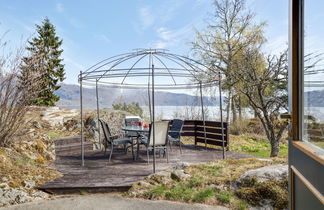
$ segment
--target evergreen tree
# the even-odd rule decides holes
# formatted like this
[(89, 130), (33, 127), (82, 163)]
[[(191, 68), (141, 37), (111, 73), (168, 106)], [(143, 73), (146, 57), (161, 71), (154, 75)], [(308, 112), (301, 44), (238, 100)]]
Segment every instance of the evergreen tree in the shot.
[(45, 18), (41, 25), (36, 25), (37, 36), (30, 41), (28, 41), (28, 47), (26, 48), (29, 53), (28, 57), (24, 57), (21, 67), (21, 71), (19, 77), (19, 82), (22, 84), (28, 84), (29, 80), (29, 76), (32, 72), (36, 72), (40, 74), (42, 79), (41, 87), (39, 87), (41, 90), (37, 98), (33, 104), (40, 106), (54, 106), (59, 99), (59, 97), (54, 92), (60, 88), (58, 82), (62, 82), (65, 78), (64, 64), (62, 64), (63, 59), (60, 58), (63, 51), (60, 47), (62, 44), (62, 40), (56, 35), (56, 31), (54, 25), (50, 22), (48, 18)]

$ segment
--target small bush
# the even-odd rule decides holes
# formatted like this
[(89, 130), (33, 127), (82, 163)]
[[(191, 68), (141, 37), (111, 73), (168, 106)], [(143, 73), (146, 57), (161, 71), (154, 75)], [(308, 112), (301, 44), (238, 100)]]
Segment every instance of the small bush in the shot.
[(207, 199), (215, 196), (215, 191), (211, 189), (204, 189), (200, 191), (194, 195), (193, 201), (200, 202), (205, 202)]
[(125, 102), (123, 103), (116, 103), (112, 104), (113, 109), (116, 110), (120, 110), (125, 111), (138, 116), (143, 117), (143, 110), (139, 105), (139, 103), (131, 102), (133, 103), (127, 104)]
[(242, 119), (242, 120), (235, 123), (231, 123), (230, 125), (230, 129), (229, 129), (231, 134), (235, 135), (248, 134), (252, 134), (263, 135), (265, 134), (264, 129), (259, 119), (255, 118), (251, 118), (253, 119)]
[[(2, 40), (3, 36), (0, 36), (0, 49), (2, 54), (0, 54), (0, 132), (0, 146), (9, 147), (12, 143), (19, 135), (23, 135), (23, 132), (22, 128), (26, 125), (25, 116), (27, 112), (28, 106), (30, 106), (37, 97), (38, 93), (41, 91), (40, 84), (42, 84), (41, 73), (31, 71), (25, 74), (28, 76), (28, 81), (18, 82), (19, 77), (21, 74), (21, 65), (22, 59), (21, 59), (23, 52), (20, 48), (17, 53), (11, 52), (6, 49), (6, 41)], [(35, 62), (32, 58), (31, 63)], [(3, 53), (8, 51), (8, 54)]]

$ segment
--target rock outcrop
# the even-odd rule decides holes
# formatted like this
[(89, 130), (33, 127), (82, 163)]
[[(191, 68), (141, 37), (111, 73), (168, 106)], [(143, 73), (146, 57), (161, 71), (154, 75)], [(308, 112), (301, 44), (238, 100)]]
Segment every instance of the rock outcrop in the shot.
[(235, 181), (235, 188), (240, 187), (249, 186), (252, 179), (254, 183), (262, 183), (268, 181), (278, 181), (287, 179), (288, 175), (288, 167), (287, 165), (277, 164), (279, 165), (274, 165), (262, 167), (257, 169), (249, 170), (242, 174), (239, 179)]
[[(29, 192), (22, 188), (18, 189), (9, 187), (7, 183), (1, 183), (0, 186), (0, 207), (10, 205), (23, 203), (41, 199), (44, 199), (49, 197), (49, 195), (43, 192), (34, 190), (30, 190), (30, 192)], [(26, 181), (27, 185), (30, 185), (27, 187), (30, 187), (31, 181)]]

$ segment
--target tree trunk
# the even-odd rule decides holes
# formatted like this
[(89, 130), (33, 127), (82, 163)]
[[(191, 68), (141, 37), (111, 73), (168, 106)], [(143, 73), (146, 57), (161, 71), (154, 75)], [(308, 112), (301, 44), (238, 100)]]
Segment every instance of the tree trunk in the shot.
[(239, 121), (242, 121), (242, 105), (241, 98), (239, 95), (238, 100), (238, 109), (239, 117)]
[(280, 149), (279, 144), (279, 139), (276, 138), (273, 131), (270, 133), (272, 133), (270, 141), (271, 147), (271, 152), (270, 157), (277, 157)]
[(237, 115), (236, 108), (235, 97), (232, 97), (232, 102), (231, 106), (232, 112), (232, 123), (235, 124), (237, 123)]
[(226, 123), (229, 124), (230, 120), (229, 121), (230, 117), (230, 111), (231, 103), (232, 93), (231, 88), (228, 93), (228, 102), (226, 108)]

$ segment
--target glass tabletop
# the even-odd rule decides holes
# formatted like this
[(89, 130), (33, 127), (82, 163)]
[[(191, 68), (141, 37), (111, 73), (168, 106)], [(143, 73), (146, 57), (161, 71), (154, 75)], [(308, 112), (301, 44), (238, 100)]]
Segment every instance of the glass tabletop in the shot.
[(132, 126), (126, 126), (122, 127), (122, 130), (127, 131), (142, 132), (149, 132), (149, 128), (147, 126), (146, 128), (141, 126), (134, 125)]

